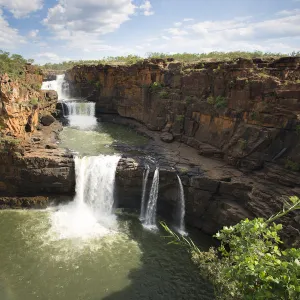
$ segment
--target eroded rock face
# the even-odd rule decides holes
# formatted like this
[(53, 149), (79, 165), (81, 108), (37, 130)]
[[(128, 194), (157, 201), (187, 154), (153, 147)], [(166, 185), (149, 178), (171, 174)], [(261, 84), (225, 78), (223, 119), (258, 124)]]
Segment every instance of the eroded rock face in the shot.
[[(300, 81), (299, 57), (289, 57), (269, 61), (240, 59), (230, 62), (212, 62), (193, 64), (184, 64), (172, 61), (156, 60), (149, 60), (130, 66), (111, 66), (107, 65), (89, 66), (78, 66), (66, 72), (66, 78), (70, 84), (73, 95), (87, 97), (91, 101), (96, 101), (97, 113), (117, 113), (122, 116), (134, 119), (145, 124), (151, 130), (166, 131), (171, 133), (176, 139), (198, 149), (202, 155), (223, 157), (230, 164), (251, 170), (255, 170), (263, 167), (265, 161), (275, 160), (283, 166), (287, 157), (300, 168), (300, 158), (295, 149), (298, 148), (300, 137), (297, 133), (300, 126), (298, 118), (300, 110)], [(210, 149), (204, 146), (209, 145)]]
[(40, 117), (54, 113), (56, 109), (57, 99), (57, 93), (54, 91), (40, 91), (43, 76), (39, 72), (37, 68), (28, 64), (26, 67), (25, 78), (21, 78), (17, 80), (13, 81), (5, 74), (0, 77), (0, 130), (3, 136), (11, 135), (23, 140), (27, 137), (27, 132), (31, 133), (35, 131), (38, 125)]

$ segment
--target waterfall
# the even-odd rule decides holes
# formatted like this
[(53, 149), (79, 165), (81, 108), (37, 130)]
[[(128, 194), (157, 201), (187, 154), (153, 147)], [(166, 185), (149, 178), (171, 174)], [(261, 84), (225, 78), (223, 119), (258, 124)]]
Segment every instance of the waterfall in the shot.
[(145, 221), (144, 223), (146, 227), (152, 229), (152, 228), (156, 228), (156, 213), (157, 203), (159, 184), (159, 167), (157, 167), (155, 171), (154, 175), (150, 192), (150, 194), (145, 217)]
[(144, 220), (145, 216), (146, 194), (147, 183), (149, 175), (150, 168), (149, 165), (145, 165), (145, 169), (143, 175), (142, 195), (141, 206), (140, 216), (140, 220)]
[(86, 116), (90, 116), (94, 117), (95, 115), (95, 103), (93, 102), (77, 102), (73, 101), (71, 102), (67, 102), (65, 103), (68, 111), (68, 115), (75, 116), (84, 115)]
[(55, 231), (61, 239), (68, 238), (87, 238), (93, 236), (101, 236), (111, 233), (116, 226), (116, 220), (113, 212), (115, 175), (118, 162), (120, 158), (118, 155), (111, 156), (99, 155), (101, 156), (79, 157), (75, 157), (76, 189), (76, 194), (73, 202), (67, 205), (61, 206), (58, 211), (52, 215), (52, 224)]
[(62, 75), (58, 75), (56, 76), (56, 80), (50, 81), (44, 81), (42, 85), (42, 90), (54, 90), (57, 92), (59, 101), (63, 101), (69, 99), (69, 86), (67, 82), (65, 80), (65, 76), (63, 73)]
[(97, 124), (97, 120), (95, 116), (95, 103), (93, 102), (82, 102), (74, 101), (70, 102), (64, 102), (65, 106), (66, 104), (67, 112), (66, 114), (69, 121), (69, 125), (72, 127), (78, 127), (81, 129), (93, 129)]
[(179, 186), (179, 192), (180, 190), (179, 197), (179, 203), (178, 208), (179, 222), (178, 231), (183, 235), (185, 235), (185, 225), (184, 221), (185, 213), (185, 200), (184, 191), (183, 187), (182, 182), (179, 176), (177, 175)]

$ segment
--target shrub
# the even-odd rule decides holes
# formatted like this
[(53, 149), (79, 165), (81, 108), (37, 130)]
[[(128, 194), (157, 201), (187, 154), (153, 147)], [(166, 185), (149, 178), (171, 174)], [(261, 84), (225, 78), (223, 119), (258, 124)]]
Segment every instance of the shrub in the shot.
[(225, 97), (219, 96), (218, 96), (215, 101), (215, 107), (218, 108), (223, 108), (227, 107), (227, 101)]
[(33, 107), (34, 106), (38, 104), (38, 98), (32, 98), (30, 99), (30, 103)]
[(165, 223), (161, 223), (162, 227), (168, 232), (169, 243), (177, 244), (186, 248), (191, 255), (194, 262), (198, 265), (201, 275), (211, 281), (215, 288), (215, 292), (217, 299), (263, 299), (261, 300), (270, 299), (300, 299), (300, 249), (296, 248), (289, 248), (283, 249), (280, 247), (282, 243), (278, 233), (282, 228), (282, 224), (276, 224), (275, 221), (293, 211), (300, 209), (300, 199), (297, 197), (290, 197), (289, 201), (285, 201), (282, 211), (266, 220), (262, 218), (256, 218), (252, 220), (246, 219), (233, 226), (228, 227), (226, 226), (214, 236), (219, 240), (221, 244), (219, 248), (212, 247), (209, 251), (205, 252), (201, 251), (194, 243), (191, 239), (185, 237), (172, 232)]
[(290, 158), (287, 158), (285, 162), (285, 168), (289, 169), (295, 172), (296, 172), (300, 171), (300, 164), (291, 160)]
[(248, 144), (247, 140), (243, 139), (239, 139), (239, 146), (241, 150), (245, 150), (247, 148)]
[(213, 96), (209, 96), (207, 99), (207, 103), (211, 105), (214, 105), (215, 104), (215, 100)]
[(170, 96), (169, 95), (167, 91), (162, 91), (159, 93), (159, 97), (162, 99), (166, 99)]
[(184, 115), (176, 115), (176, 119), (175, 120), (179, 122), (183, 121), (185, 117)]
[(300, 124), (296, 125), (296, 134), (299, 135), (300, 135)]
[(162, 84), (158, 82), (155, 82), (151, 84), (150, 87), (151, 91), (156, 92), (162, 89), (163, 88)]

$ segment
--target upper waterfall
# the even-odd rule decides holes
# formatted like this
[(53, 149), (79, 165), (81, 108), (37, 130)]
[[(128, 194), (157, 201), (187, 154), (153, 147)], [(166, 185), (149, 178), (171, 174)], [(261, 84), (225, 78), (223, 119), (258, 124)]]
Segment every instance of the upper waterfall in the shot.
[(50, 81), (44, 81), (42, 85), (42, 90), (54, 90), (57, 92), (59, 101), (63, 101), (69, 99), (69, 85), (65, 80), (65, 75), (63, 74), (61, 75), (56, 75), (56, 80)]

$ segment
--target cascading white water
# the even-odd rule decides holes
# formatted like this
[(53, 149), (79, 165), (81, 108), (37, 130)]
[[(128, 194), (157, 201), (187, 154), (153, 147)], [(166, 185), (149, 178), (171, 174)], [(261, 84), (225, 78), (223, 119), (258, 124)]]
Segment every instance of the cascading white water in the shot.
[(112, 156), (108, 156), (100, 155), (101, 156), (75, 157), (76, 186), (76, 195), (73, 202), (60, 207), (52, 216), (52, 220), (53, 230), (58, 234), (60, 239), (71, 238), (89, 238), (95, 236), (102, 236), (111, 233), (116, 227), (116, 220), (114, 214), (112, 213), (114, 201), (114, 188), (116, 168), (120, 157), (116, 155)]
[(93, 129), (97, 124), (97, 120), (95, 116), (95, 103), (93, 102), (78, 102), (72, 101), (74, 102), (65, 102), (64, 104), (66, 105), (67, 109), (67, 117), (69, 121), (69, 125), (72, 127), (78, 127), (81, 129)]
[(69, 86), (67, 82), (65, 80), (65, 75), (63, 74), (61, 75), (56, 75), (56, 80), (50, 81), (44, 81), (42, 85), (42, 90), (54, 90), (57, 92), (59, 101), (63, 101), (69, 99)]
[(185, 216), (185, 198), (183, 186), (182, 182), (178, 174), (177, 175), (179, 186), (179, 192), (180, 190), (179, 197), (179, 203), (178, 207), (179, 223), (178, 230), (180, 234), (185, 235), (186, 235), (185, 228), (184, 218)]
[(154, 175), (150, 192), (150, 194), (146, 212), (144, 225), (147, 228), (153, 229), (156, 228), (156, 213), (157, 203), (159, 184), (159, 167), (157, 167), (155, 171)]
[(145, 165), (145, 169), (143, 175), (142, 195), (141, 206), (140, 216), (140, 220), (144, 220), (145, 216), (145, 212), (146, 198), (146, 191), (147, 185), (149, 174), (150, 169), (149, 165)]

